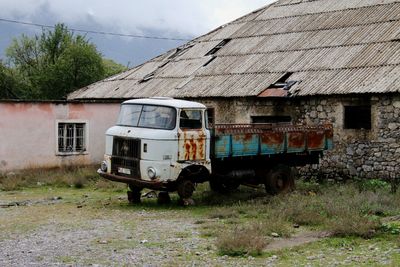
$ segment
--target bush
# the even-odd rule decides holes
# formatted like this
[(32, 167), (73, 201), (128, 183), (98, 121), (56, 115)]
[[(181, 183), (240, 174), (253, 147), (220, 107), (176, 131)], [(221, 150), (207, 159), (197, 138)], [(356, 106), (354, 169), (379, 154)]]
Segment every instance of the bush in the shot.
[(263, 250), (266, 246), (268, 244), (266, 239), (263, 237), (263, 233), (258, 227), (250, 226), (251, 227), (239, 228), (238, 227), (227, 233), (227, 232), (222, 233), (217, 239), (217, 243), (216, 244), (219, 254), (223, 255), (234, 256), (248, 256), (246, 255), (256, 256), (261, 255)]
[(278, 213), (285, 219), (294, 223), (301, 225), (320, 225), (324, 223), (326, 218), (326, 214), (324, 204), (322, 200), (321, 202), (321, 197), (317, 197), (312, 195), (293, 194), (289, 196), (279, 204), (280, 207)]
[(342, 212), (339, 216), (334, 219), (329, 221), (328, 226), (333, 235), (341, 237), (350, 236), (356, 236), (366, 238), (370, 238), (376, 234), (376, 230), (379, 228), (380, 224), (379, 220), (374, 219), (369, 217), (358, 214), (354, 214), (354, 212)]

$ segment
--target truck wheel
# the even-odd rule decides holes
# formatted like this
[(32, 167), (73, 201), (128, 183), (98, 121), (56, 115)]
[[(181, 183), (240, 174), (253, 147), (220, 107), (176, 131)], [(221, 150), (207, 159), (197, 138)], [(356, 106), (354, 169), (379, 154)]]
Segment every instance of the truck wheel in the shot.
[(132, 185), (129, 185), (130, 191), (127, 192), (128, 196), (128, 199), (129, 203), (133, 204), (137, 204), (141, 203), (141, 190), (143, 189)]
[(294, 179), (295, 173), (292, 168), (286, 165), (280, 164), (275, 167), (268, 172), (265, 183), (265, 186), (267, 193), (274, 194), (276, 194), (288, 192), (292, 191), (294, 188)]
[(192, 181), (188, 180), (182, 180), (179, 184), (177, 189), (178, 195), (181, 197), (179, 198), (186, 199), (191, 198), (195, 189), (194, 183)]

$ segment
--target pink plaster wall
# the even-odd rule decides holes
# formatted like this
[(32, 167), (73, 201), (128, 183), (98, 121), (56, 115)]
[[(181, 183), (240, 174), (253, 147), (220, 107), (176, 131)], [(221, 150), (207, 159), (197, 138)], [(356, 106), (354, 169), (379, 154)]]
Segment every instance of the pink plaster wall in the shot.
[[(35, 167), (53, 167), (67, 164), (84, 163), (89, 164), (94, 163), (98, 163), (102, 160), (105, 148), (105, 130), (115, 124), (119, 110), (119, 104), (113, 103), (49, 103), (31, 102), (27, 103), (13, 102), (0, 102), (0, 172)], [(88, 138), (87, 146), (88, 150), (85, 155), (61, 156), (57, 155), (57, 120), (78, 120), (87, 122)]]

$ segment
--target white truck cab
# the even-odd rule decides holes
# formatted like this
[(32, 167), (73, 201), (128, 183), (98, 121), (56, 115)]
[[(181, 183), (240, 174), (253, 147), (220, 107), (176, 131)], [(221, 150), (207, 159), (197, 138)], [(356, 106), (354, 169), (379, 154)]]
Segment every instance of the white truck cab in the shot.
[(163, 191), (177, 191), (181, 198), (190, 198), (193, 192), (195, 183), (207, 178), (211, 171), (210, 150), (210, 132), (207, 128), (207, 122), (206, 107), (199, 103), (169, 98), (155, 98), (130, 100), (122, 103), (118, 120), (116, 125), (106, 131), (106, 148), (104, 160), (98, 173), (103, 177), (110, 180), (127, 183), (131, 190), (130, 201), (135, 202), (140, 201), (140, 189), (147, 188)]

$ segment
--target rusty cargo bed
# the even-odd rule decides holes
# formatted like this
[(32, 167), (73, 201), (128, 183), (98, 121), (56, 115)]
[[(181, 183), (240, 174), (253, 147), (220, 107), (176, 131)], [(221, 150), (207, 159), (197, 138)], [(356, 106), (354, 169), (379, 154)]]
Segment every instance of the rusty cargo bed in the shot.
[(296, 125), (288, 124), (216, 124), (212, 130), (212, 156), (216, 159), (220, 159), (240, 157), (259, 156), (295, 154), (301, 154), (315, 152), (321, 152), (332, 148), (333, 144), (333, 129), (331, 124), (327, 124), (315, 126)]

